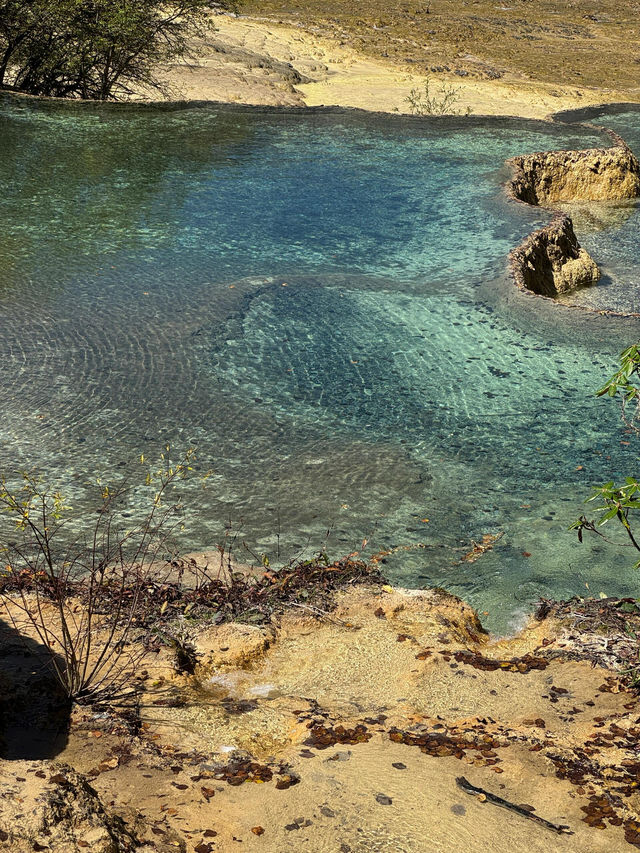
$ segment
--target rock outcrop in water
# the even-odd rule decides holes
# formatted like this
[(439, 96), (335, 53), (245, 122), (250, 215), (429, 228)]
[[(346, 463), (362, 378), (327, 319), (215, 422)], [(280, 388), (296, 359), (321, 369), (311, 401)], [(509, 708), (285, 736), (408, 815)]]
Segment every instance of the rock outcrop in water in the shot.
[(574, 232), (571, 218), (564, 214), (558, 214), (549, 225), (533, 233), (518, 247), (511, 252), (510, 259), (511, 271), (518, 287), (549, 297), (572, 291), (596, 283), (600, 275), (598, 267), (587, 251), (581, 248)]
[(616, 134), (612, 134), (615, 144), (609, 148), (597, 148), (578, 151), (553, 151), (515, 157), (507, 162), (515, 171), (509, 188), (511, 196), (529, 204), (543, 206), (565, 201), (598, 201), (627, 199), (640, 197), (640, 164), (626, 143)]
[[(553, 151), (515, 157), (506, 162), (515, 170), (507, 191), (514, 199), (535, 206), (543, 206), (561, 202), (622, 200), (640, 197), (640, 164), (625, 142), (616, 133), (609, 132), (615, 144), (609, 148), (597, 148), (578, 151)], [(552, 297), (597, 283), (600, 275), (597, 265), (586, 250), (581, 247), (576, 237), (570, 217), (559, 212), (549, 225), (533, 233), (509, 255), (511, 272), (519, 287), (547, 297)]]

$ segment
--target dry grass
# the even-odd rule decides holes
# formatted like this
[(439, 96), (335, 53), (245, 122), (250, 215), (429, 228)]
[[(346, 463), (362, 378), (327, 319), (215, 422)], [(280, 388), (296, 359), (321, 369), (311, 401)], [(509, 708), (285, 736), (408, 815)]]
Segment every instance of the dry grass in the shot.
[(413, 2), (398, 0), (277, 0), (245, 0), (242, 7), (244, 15), (268, 16), (271, 20), (297, 24), (317, 34), (332, 37), (368, 55), (407, 65), (417, 71), (435, 73), (441, 68), (479, 78), (490, 78), (497, 73), (509, 73), (528, 79), (559, 84), (622, 90), (629, 93), (630, 100), (640, 98), (639, 72), (640, 68), (640, 3), (617, 0), (574, 0), (440, 0)]

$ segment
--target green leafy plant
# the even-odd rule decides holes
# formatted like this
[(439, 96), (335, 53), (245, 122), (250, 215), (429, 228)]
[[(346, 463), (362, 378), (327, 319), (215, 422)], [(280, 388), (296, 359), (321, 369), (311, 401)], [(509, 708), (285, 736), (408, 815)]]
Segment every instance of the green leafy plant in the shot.
[[(593, 519), (582, 514), (568, 529), (577, 531), (579, 541), (583, 542), (583, 533), (586, 531), (616, 545), (630, 547), (640, 552), (640, 542), (634, 531), (635, 520), (640, 509), (640, 482), (634, 477), (628, 475), (623, 483), (617, 485), (613, 480), (594, 488), (586, 503), (595, 503)], [(640, 343), (624, 349), (620, 356), (620, 367), (612, 377), (596, 392), (598, 396), (606, 396), (619, 399), (621, 403), (622, 417), (625, 424), (635, 432), (640, 434), (640, 385), (635, 383), (640, 383)], [(601, 529), (604, 525), (615, 520), (623, 535), (622, 541), (610, 538)], [(635, 568), (640, 568), (640, 558), (635, 564)]]
[(7, 538), (2, 548), (5, 566), (0, 576), (0, 598), (3, 615), (18, 632), (36, 637), (49, 654), (51, 666), (67, 698), (85, 704), (108, 699), (112, 701), (130, 694), (139, 665), (147, 650), (142, 642), (133, 642), (144, 601), (176, 571), (171, 536), (182, 525), (183, 509), (175, 486), (192, 471), (193, 451), (189, 450), (179, 462), (171, 461), (169, 447), (161, 456), (161, 467), (145, 474), (146, 508), (132, 525), (120, 512), (131, 489), (127, 484), (99, 486), (99, 502), (88, 534), (73, 538), (67, 523), (73, 519), (72, 510), (59, 491), (48, 488), (37, 476), (24, 473), (19, 487), (12, 489), (4, 478), (0, 483), (0, 509), (13, 523), (17, 540)]
[(204, 33), (211, 25), (210, 10), (231, 8), (232, 0), (175, 0), (171, 4), (159, 0), (4, 0), (0, 5), (0, 86), (38, 95), (106, 100), (114, 99), (147, 89), (163, 89), (158, 77), (158, 67), (176, 59), (190, 56), (193, 38)]
[[(623, 419), (627, 425), (633, 428), (636, 432), (640, 432), (638, 421), (640, 414), (640, 387), (634, 384), (633, 379), (640, 376), (640, 343), (625, 349), (620, 356), (620, 368), (597, 392), (597, 396), (619, 397), (621, 401)], [(629, 415), (629, 408), (635, 404), (635, 408)]]
[[(630, 519), (630, 515), (635, 511), (640, 510), (640, 484), (635, 478), (627, 477), (624, 484), (618, 486), (612, 481), (594, 488), (593, 494), (587, 499), (587, 503), (598, 502), (594, 510), (599, 515), (594, 519), (588, 519), (584, 514), (572, 524), (569, 529), (577, 531), (579, 541), (583, 542), (583, 534), (585, 530), (617, 545), (632, 547), (640, 553), (640, 544), (635, 537)], [(628, 542), (615, 541), (606, 536), (600, 528), (612, 519), (616, 519), (626, 535)], [(640, 558), (635, 564), (635, 568), (640, 568)]]
[[(460, 100), (460, 89), (443, 81), (437, 90), (433, 90), (430, 78), (427, 78), (422, 89), (418, 88), (413, 88), (405, 100), (409, 105), (411, 113), (418, 116), (435, 115), (458, 115), (462, 112), (456, 106)], [(466, 114), (470, 114), (471, 110), (467, 107)]]

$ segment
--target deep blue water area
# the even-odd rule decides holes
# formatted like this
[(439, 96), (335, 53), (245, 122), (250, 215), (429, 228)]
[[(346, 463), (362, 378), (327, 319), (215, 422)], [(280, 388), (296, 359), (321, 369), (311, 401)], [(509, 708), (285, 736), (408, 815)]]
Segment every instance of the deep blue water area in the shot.
[[(153, 456), (167, 441), (175, 448), (197, 447), (200, 470), (213, 469), (206, 491), (196, 481), (188, 490), (184, 550), (214, 548), (229, 521), (255, 552), (288, 557), (301, 548), (320, 548), (330, 525), (329, 551), (350, 552), (368, 537), (370, 550), (396, 549), (383, 567), (394, 584), (447, 586), (487, 613), (486, 624), (502, 632), (540, 595), (621, 594), (637, 591), (631, 556), (591, 543), (581, 546), (565, 528), (582, 510), (591, 485), (631, 471), (638, 456), (613, 404), (592, 396), (615, 366), (616, 353), (640, 334), (640, 321), (599, 317), (519, 294), (505, 276), (507, 252), (549, 215), (504, 197), (505, 157), (531, 151), (607, 144), (597, 130), (507, 119), (417, 119), (328, 110), (293, 111), (211, 106), (173, 108), (59, 105), (6, 99), (0, 104), (0, 470), (37, 468), (91, 515), (90, 484), (98, 475), (131, 471), (138, 454)], [(459, 559), (485, 533), (504, 534), (493, 550), (471, 565)]]

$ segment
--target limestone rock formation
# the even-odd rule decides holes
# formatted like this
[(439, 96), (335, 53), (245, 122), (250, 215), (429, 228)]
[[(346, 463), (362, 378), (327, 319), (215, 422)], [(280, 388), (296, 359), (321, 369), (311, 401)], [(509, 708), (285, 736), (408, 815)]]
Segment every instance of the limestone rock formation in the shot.
[[(507, 189), (513, 199), (536, 206), (549, 206), (561, 202), (622, 200), (640, 197), (640, 163), (621, 137), (609, 130), (614, 144), (609, 148), (597, 148), (578, 151), (557, 151), (543, 152), (511, 158), (507, 163), (513, 170), (513, 177)], [(511, 272), (518, 286), (540, 295), (551, 297), (593, 284), (598, 280), (600, 273), (594, 260), (578, 243), (570, 216), (558, 213), (549, 225), (531, 235), (510, 254)]]
[(615, 144), (609, 148), (597, 148), (578, 151), (549, 151), (511, 158), (507, 163), (515, 170), (509, 189), (511, 195), (515, 198), (533, 205), (548, 205), (564, 201), (599, 201), (635, 198), (640, 196), (640, 164), (625, 142), (618, 135), (612, 134)]
[(564, 214), (558, 214), (548, 226), (531, 234), (522, 244), (510, 253), (510, 262), (512, 274), (518, 286), (544, 296), (553, 297), (597, 282), (600, 274), (596, 264), (587, 251), (580, 246), (576, 237), (570, 217)]
[(0, 822), (0, 841), (5, 842), (11, 851), (32, 850), (54, 850), (58, 853), (79, 853), (83, 850), (90, 850), (94, 853), (126, 853), (147, 849), (128, 831), (120, 818), (105, 809), (96, 792), (88, 783), (85, 777), (64, 764), (51, 764), (47, 762), (18, 762), (4, 766), (0, 779), (3, 807)]

